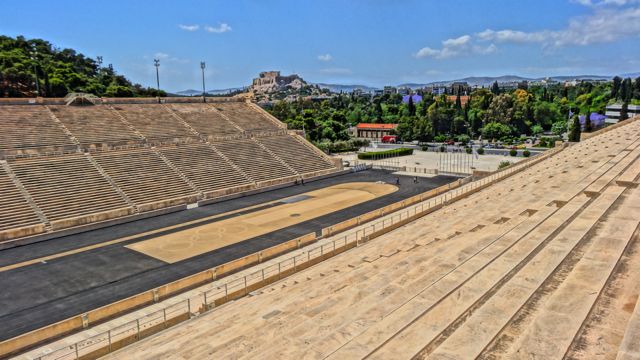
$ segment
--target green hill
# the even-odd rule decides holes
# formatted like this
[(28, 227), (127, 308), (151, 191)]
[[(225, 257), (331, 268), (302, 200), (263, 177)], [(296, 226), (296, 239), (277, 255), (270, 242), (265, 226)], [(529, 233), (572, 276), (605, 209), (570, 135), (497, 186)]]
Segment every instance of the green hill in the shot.
[(22, 35), (15, 38), (0, 35), (0, 97), (33, 97), (37, 95), (36, 78), (37, 77), (41, 96), (50, 97), (63, 97), (70, 92), (82, 92), (91, 93), (98, 96), (115, 97), (134, 97), (166, 95), (162, 90), (159, 94), (156, 89), (143, 87), (138, 84), (134, 84), (125, 77), (117, 74), (111, 65), (103, 67), (97, 61), (71, 49), (61, 49), (57, 48), (47, 41), (40, 39), (25, 39)]

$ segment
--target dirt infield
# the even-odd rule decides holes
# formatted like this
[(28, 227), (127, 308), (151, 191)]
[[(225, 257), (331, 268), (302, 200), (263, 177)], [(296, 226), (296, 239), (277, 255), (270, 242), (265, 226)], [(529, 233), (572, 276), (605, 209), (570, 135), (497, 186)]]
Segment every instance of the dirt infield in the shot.
[(168, 263), (174, 263), (180, 261), (258, 236), (262, 235), (334, 212), (389, 194), (399, 189), (394, 185), (366, 182), (354, 182), (336, 185), (280, 200), (281, 205), (268, 207), (264, 209), (217, 222), (188, 229), (128, 245), (126, 247)]

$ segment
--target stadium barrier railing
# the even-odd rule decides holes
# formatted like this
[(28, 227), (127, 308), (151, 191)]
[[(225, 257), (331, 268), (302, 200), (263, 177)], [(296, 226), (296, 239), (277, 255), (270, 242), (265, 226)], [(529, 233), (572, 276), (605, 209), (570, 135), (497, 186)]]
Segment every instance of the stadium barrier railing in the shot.
[[(459, 200), (531, 167), (541, 161), (563, 150), (563, 148), (556, 148), (536, 157), (532, 157), (492, 173), (476, 181), (471, 181), (472, 177), (458, 180), (461, 184), (444, 192), (436, 192), (436, 196), (424, 200), (400, 211), (387, 213), (388, 217), (348, 233), (338, 238), (240, 277), (232, 279), (211, 289), (146, 315), (107, 331), (38, 357), (37, 360), (93, 359), (103, 356), (165, 329), (216, 308), (230, 301), (234, 300), (341, 253), (361, 245), (397, 228), (437, 210), (450, 203)], [(207, 283), (211, 283), (224, 274), (236, 271), (282, 254), (295, 248), (299, 248), (319, 240), (312, 233), (232, 262), (161, 287), (167, 289), (163, 296)], [(69, 331), (75, 329), (86, 320), (82, 315), (48, 327), (61, 326)], [(0, 343), (0, 356), (10, 353), (10, 343), (20, 337)], [(160, 290), (155, 289), (140, 295), (148, 297), (150, 293), (153, 300), (157, 302)], [(22, 349), (14, 346), (14, 352)], [(359, 221), (355, 218), (347, 221)]]

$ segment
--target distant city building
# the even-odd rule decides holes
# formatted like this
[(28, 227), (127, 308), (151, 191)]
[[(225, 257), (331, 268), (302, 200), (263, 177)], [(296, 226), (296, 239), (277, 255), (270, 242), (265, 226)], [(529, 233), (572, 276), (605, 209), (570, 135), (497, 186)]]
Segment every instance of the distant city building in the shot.
[(412, 94), (414, 95), (404, 95), (402, 101), (405, 104), (409, 102), (409, 98), (412, 98), (414, 104), (416, 104), (422, 101), (422, 96), (417, 94)]
[(398, 126), (398, 124), (387, 124), (365, 123), (359, 123), (356, 127), (355, 136), (358, 138), (372, 140), (380, 140), (384, 136), (393, 135), (393, 134)]
[(446, 94), (446, 90), (447, 90), (445, 86), (435, 86), (431, 88), (431, 93), (434, 95), (441, 95)]
[(383, 94), (395, 94), (397, 93), (397, 89), (395, 87), (391, 86), (384, 86), (383, 92), (385, 93)]
[[(616, 103), (617, 104), (607, 105), (605, 115), (606, 117), (605, 122), (609, 124), (614, 124), (620, 121), (620, 113), (622, 108), (622, 104)], [(640, 105), (633, 105), (629, 104), (627, 107), (627, 113), (629, 118), (634, 117), (632, 116), (640, 115)]]
[(397, 93), (403, 95), (409, 95), (411, 92), (411, 88), (404, 86), (406, 87), (400, 87), (397, 89)]
[(469, 94), (471, 88), (467, 82), (453, 82), (450, 87), (451, 91), (450, 90), (450, 94), (457, 95), (465, 95)]

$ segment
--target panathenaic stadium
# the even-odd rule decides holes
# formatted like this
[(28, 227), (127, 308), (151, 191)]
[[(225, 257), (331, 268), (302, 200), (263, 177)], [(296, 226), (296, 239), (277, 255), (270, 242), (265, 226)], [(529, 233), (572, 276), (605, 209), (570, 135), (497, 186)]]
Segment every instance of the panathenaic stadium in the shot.
[(412, 175), (409, 168), (348, 164), (325, 154), (255, 104), (233, 98), (191, 99), (77, 99), (1, 99), (0, 109), (0, 358), (35, 359), (472, 359), (640, 359), (640, 122), (636, 117), (585, 135), (580, 143), (566, 143), (498, 171)]

